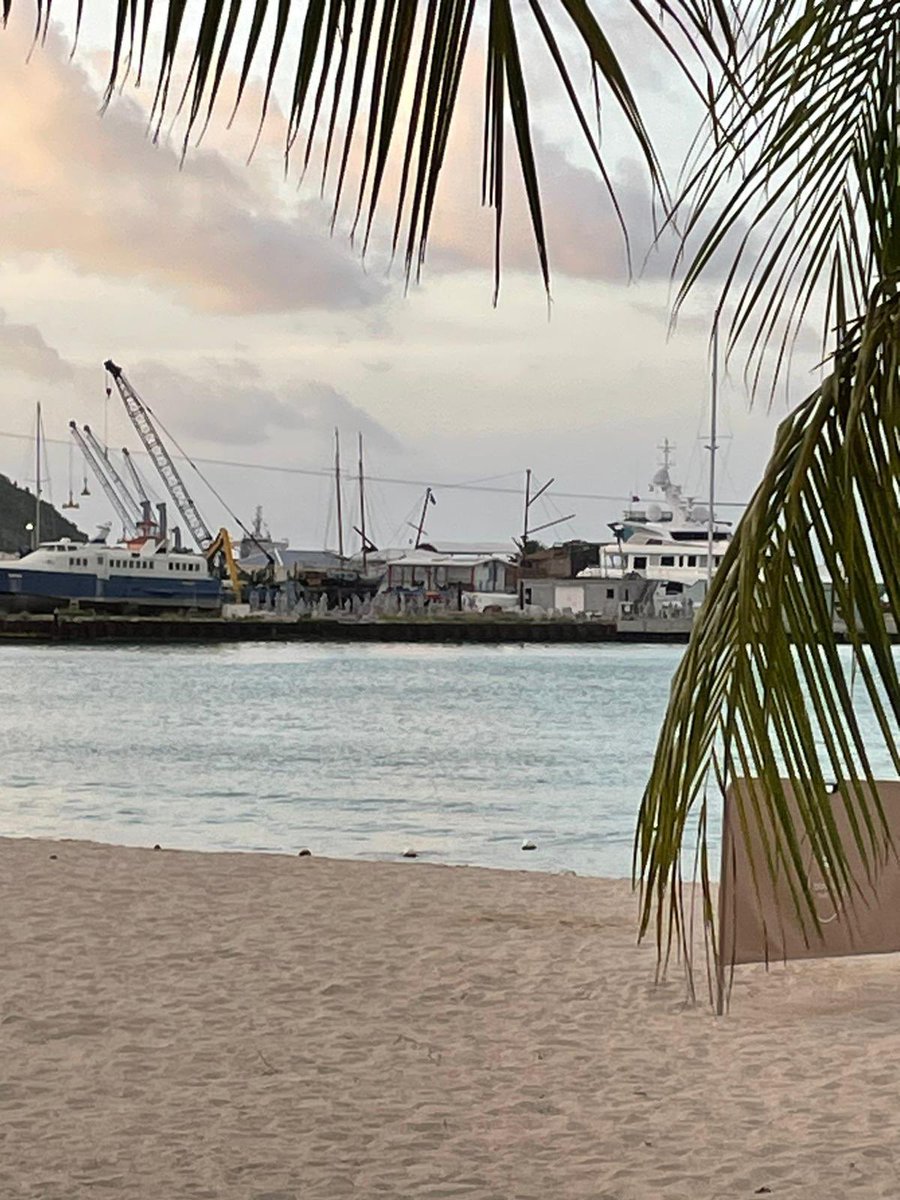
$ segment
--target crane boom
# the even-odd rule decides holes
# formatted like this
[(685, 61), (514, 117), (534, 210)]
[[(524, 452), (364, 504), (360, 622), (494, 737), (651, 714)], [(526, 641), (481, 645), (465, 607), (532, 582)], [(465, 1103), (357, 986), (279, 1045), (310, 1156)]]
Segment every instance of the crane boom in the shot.
[(125, 535), (130, 537), (135, 531), (135, 522), (105, 471), (94, 451), (77, 426), (73, 419), (69, 424), (71, 434), (78, 445), (85, 459), (89, 464), (107, 496), (122, 524)]
[(146, 487), (132, 459), (127, 447), (123, 447), (121, 452), (137, 494), (139, 502), (148, 502), (149, 498)]
[(176, 505), (189, 531), (201, 550), (205, 551), (214, 538), (187, 489), (153, 422), (150, 412), (128, 381), (120, 367), (108, 359), (103, 365), (114, 381), (130, 418)]
[(102, 447), (93, 433), (89, 425), (85, 424), (83, 428), (83, 434), (95, 455), (100, 461), (126, 507), (134, 513), (133, 522), (139, 520), (141, 516), (140, 504), (136, 501), (107, 451)]

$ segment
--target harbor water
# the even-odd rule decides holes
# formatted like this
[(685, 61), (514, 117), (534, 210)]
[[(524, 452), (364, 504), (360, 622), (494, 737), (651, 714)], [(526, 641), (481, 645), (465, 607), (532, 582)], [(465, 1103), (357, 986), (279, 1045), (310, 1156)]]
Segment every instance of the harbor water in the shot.
[[(0, 835), (85, 838), (127, 844), (219, 850), (299, 851), (335, 857), (393, 858), (410, 846), (426, 861), (628, 876), (634, 823), (675, 669), (684, 647), (653, 645), (533, 646), (251, 645), (194, 647), (0, 646)], [(523, 853), (526, 837), (538, 848)]]

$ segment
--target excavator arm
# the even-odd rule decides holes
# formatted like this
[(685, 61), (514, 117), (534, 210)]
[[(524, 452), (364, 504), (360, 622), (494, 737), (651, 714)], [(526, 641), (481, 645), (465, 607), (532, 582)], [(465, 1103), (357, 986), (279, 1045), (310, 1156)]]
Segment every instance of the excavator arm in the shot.
[(230, 535), (225, 528), (221, 528), (215, 537), (203, 551), (209, 565), (212, 566), (216, 559), (221, 556), (237, 602), (241, 602), (242, 588), (239, 568), (234, 553)]

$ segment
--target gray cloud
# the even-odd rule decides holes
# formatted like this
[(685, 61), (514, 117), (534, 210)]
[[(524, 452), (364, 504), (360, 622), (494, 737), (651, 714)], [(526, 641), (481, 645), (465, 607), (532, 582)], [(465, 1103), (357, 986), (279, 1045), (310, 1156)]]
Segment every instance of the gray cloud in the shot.
[[(610, 195), (592, 160), (587, 166), (574, 162), (551, 134), (557, 132), (560, 115), (564, 110), (557, 103), (555, 131), (539, 120), (532, 131), (552, 273), (588, 280), (623, 283), (628, 280), (626, 241)], [(460, 102), (451, 128), (446, 166), (442, 177), (432, 221), (429, 261), (432, 271), (493, 268), (493, 213), (480, 205), (478, 165), (482, 157), (483, 63), (475, 56), (466, 64), (461, 85)], [(655, 237), (653, 201), (646, 169), (632, 157), (613, 159), (605, 148), (607, 164), (629, 236), (633, 273), (658, 278), (669, 273), (675, 254), (675, 237), (669, 238), (662, 253), (651, 253)], [(517, 156), (511, 142), (506, 151), (507, 185), (503, 212), (502, 265), (504, 270), (521, 270), (535, 275), (539, 264)], [(539, 68), (529, 78), (538, 82), (548, 82)]]
[(166, 424), (176, 427), (188, 442), (191, 438), (226, 445), (260, 445), (274, 438), (283, 445), (285, 438), (295, 437), (299, 446), (305, 433), (328, 438), (336, 425), (349, 433), (362, 432), (371, 443), (390, 452), (400, 450), (400, 442), (389, 430), (329, 384), (319, 381), (290, 381), (280, 386), (266, 383), (255, 365), (245, 360), (206, 360), (203, 372), (188, 373), (151, 361), (138, 364), (129, 374), (130, 381), (155, 411), (166, 414)]
[(8, 321), (6, 313), (0, 308), (0, 370), (13, 371), (36, 381), (61, 382), (72, 379), (74, 374), (73, 366), (64, 360), (56, 350), (48, 345), (36, 326), (12, 323)]
[[(190, 449), (191, 444), (257, 445), (304, 435), (327, 440), (336, 425), (350, 433), (362, 432), (372, 445), (392, 453), (400, 450), (402, 445), (392, 432), (328, 383), (318, 380), (293, 380), (277, 385), (266, 379), (256, 364), (243, 357), (228, 358), (202, 357), (194, 370), (177, 369), (152, 359), (127, 368), (128, 380), (167, 427)], [(48, 344), (37, 326), (9, 322), (0, 309), (0, 371), (14, 373), (35, 385), (65, 385), (58, 396), (75, 417), (97, 401), (99, 376), (98, 368), (70, 361)]]
[[(626, 284), (629, 279), (627, 243), (610, 194), (576, 128), (567, 98), (548, 85), (546, 56), (536, 54), (536, 65), (528, 80), (545, 101), (536, 114), (532, 134), (552, 273), (580, 279)], [(480, 205), (479, 174), (483, 133), (483, 62), (473, 54), (463, 72), (459, 104), (451, 128), (446, 165), (438, 191), (432, 222), (429, 256), (430, 270), (493, 269), (493, 213)], [(603, 154), (626, 229), (633, 277), (665, 280), (673, 274), (681, 238), (673, 225), (666, 225), (661, 205), (653, 197), (648, 170), (636, 155), (634, 139), (622, 133), (623, 120), (604, 121)], [(645, 62), (641, 52), (632, 53), (642, 85), (639, 100), (656, 133), (669, 174), (676, 174), (700, 116), (696, 105), (678, 106), (679, 89), (688, 98), (688, 86), (676, 72), (662, 73), (657, 69), (668, 61), (659, 41), (628, 21), (618, 29), (622, 42), (635, 48), (646, 44), (651, 53)], [(538, 259), (517, 156), (510, 138), (507, 148), (502, 243), (502, 268), (537, 274)], [(745, 229), (734, 230), (708, 264), (703, 277), (717, 283), (726, 276)], [(688, 261), (718, 214), (712, 211), (702, 217), (685, 252)], [(564, 131), (575, 132), (573, 148), (563, 142)], [(579, 48), (570, 40), (568, 48), (577, 61)]]
[[(309, 309), (372, 309), (388, 288), (380, 271), (367, 275), (343, 234), (328, 238), (328, 206), (274, 186), (272, 136), (267, 134), (265, 150), (250, 168), (232, 164), (230, 154), (251, 144), (250, 134), (229, 141), (229, 158), (219, 151), (227, 139), (213, 131), (214, 150), (191, 150), (181, 170), (175, 148), (152, 145), (146, 134), (147, 111), (129, 97), (118, 97), (102, 120), (97, 116), (98, 98), (84, 71), (68, 61), (64, 40), (52, 37), (26, 68), (29, 31), (23, 21), (19, 33), (7, 33), (0, 42), (0, 184), (5, 187), (7, 212), (0, 234), (0, 249), (14, 255), (53, 254), (81, 272), (145, 282), (202, 311), (231, 314)], [(608, 194), (593, 165), (576, 165), (538, 122), (535, 143), (553, 272), (577, 278), (623, 283), (628, 278), (625, 243)], [(433, 220), (429, 265), (433, 273), (492, 268), (492, 214), (480, 207), (478, 185), (482, 135), (483, 63), (475, 53), (466, 67)], [(614, 167), (615, 185), (631, 238), (635, 272), (652, 278), (669, 274), (675, 253), (674, 237), (645, 262), (654, 238), (651, 196), (644, 167), (624, 158)], [(504, 231), (503, 267), (535, 274), (538, 262), (514, 152), (510, 152)], [(399, 183), (397, 151), (390, 160), (376, 248), (389, 226), (390, 197)], [(540, 94), (550, 80), (542, 54), (533, 81)], [(241, 112), (244, 123), (255, 109), (250, 102)], [(359, 170), (357, 146), (350, 170)]]
[[(538, 129), (533, 134), (551, 273), (582, 279), (625, 284), (630, 278), (655, 280), (677, 278), (684, 268), (675, 269), (681, 239), (653, 197), (645, 168), (634, 159), (622, 159), (616, 166), (611, 181), (624, 222), (624, 233), (608, 190), (594, 168), (575, 164)], [(438, 196), (430, 251), (432, 268), (447, 271), (493, 267), (492, 213), (474, 209), (450, 178)], [(537, 272), (537, 252), (516, 163), (510, 159), (508, 170), (509, 184), (504, 208), (502, 269)], [(726, 277), (743, 233), (743, 227), (731, 232), (706, 266), (703, 278), (716, 283)], [(684, 252), (683, 262), (688, 262), (713, 223), (714, 213), (702, 219)]]

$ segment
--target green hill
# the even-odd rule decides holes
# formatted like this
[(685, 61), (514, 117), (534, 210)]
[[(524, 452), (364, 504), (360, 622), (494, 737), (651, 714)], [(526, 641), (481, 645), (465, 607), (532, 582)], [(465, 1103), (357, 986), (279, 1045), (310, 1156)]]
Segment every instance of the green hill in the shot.
[[(15, 552), (28, 546), (31, 534), (26, 530), (26, 524), (34, 522), (35, 510), (35, 498), (31, 492), (14, 484), (5, 476), (0, 473), (0, 551)], [(87, 536), (45, 501), (41, 501), (41, 541), (66, 537), (80, 541), (87, 541)]]

